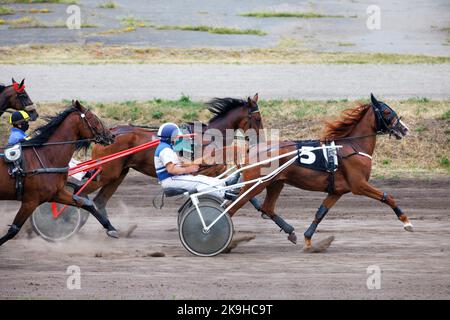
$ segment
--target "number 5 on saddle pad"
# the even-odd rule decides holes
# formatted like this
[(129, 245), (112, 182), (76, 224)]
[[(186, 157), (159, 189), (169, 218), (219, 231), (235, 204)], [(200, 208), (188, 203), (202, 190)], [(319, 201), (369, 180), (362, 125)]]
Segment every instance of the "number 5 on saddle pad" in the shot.
[[(318, 140), (303, 140), (299, 141), (296, 141), (296, 144), (298, 152), (301, 153), (297, 161), (297, 164), (303, 167), (318, 171), (333, 172), (337, 171), (338, 164), (337, 149), (334, 142), (331, 142), (327, 144), (323, 144)], [(319, 149), (308, 151), (308, 149), (318, 148), (319, 147), (332, 147), (328, 148)]]

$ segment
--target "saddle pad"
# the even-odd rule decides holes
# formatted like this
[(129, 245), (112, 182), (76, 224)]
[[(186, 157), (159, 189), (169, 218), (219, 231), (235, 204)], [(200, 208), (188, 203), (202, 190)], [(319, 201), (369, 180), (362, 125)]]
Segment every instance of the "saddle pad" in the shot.
[(6, 162), (14, 162), (20, 160), (22, 155), (22, 151), (21, 146), (20, 144), (17, 144), (4, 150), (4, 155)]
[(320, 171), (333, 172), (337, 170), (338, 162), (337, 153), (336, 148), (326, 148), (308, 151), (308, 149), (323, 147), (328, 146), (334, 147), (334, 141), (327, 145), (323, 144), (318, 140), (304, 140), (300, 141), (296, 141), (296, 145), (298, 150), (302, 152), (302, 155), (298, 158), (297, 163), (299, 165), (313, 170)]

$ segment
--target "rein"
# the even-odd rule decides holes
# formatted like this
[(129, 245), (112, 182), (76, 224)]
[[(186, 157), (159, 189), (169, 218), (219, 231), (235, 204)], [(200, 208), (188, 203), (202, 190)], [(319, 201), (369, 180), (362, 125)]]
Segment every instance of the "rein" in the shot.
[(49, 142), (40, 144), (22, 144), (22, 147), (40, 147), (57, 145), (61, 145), (74, 144), (86, 142), (91, 142), (95, 141), (95, 138), (92, 138), (88, 139), (84, 139), (68, 141), (53, 142)]
[[(93, 138), (89, 139), (85, 139), (68, 141), (54, 142), (49, 142), (41, 144), (26, 144), (26, 142), (23, 144), (21, 144), (22, 149), (23, 148), (34, 147), (39, 147), (50, 146), (59, 145), (74, 144), (86, 142), (91, 142), (96, 140)], [(4, 147), (0, 147), (0, 151), (2, 149), (4, 150), (11, 146), (2, 146)]]

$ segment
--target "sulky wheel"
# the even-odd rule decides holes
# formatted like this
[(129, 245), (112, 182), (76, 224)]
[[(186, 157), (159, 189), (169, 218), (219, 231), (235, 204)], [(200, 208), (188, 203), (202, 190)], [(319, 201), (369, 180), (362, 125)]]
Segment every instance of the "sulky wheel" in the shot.
[[(43, 238), (48, 241), (62, 241), (67, 239), (74, 235), (80, 228), (86, 220), (88, 213), (81, 209), (75, 207), (69, 206), (56, 219), (53, 215), (53, 211), (59, 211), (64, 205), (53, 203), (44, 203), (35, 210), (31, 217), (31, 223), (34, 231)], [(73, 192), (73, 186), (67, 184), (66, 187), (70, 192)]]
[[(182, 243), (185, 248), (192, 253), (199, 256), (203, 256), (207, 257), (217, 255), (227, 248), (232, 239), (234, 231), (232, 221), (228, 213), (222, 216), (211, 228), (208, 232), (205, 232), (198, 213), (195, 207), (192, 207), (185, 212), (181, 219), (179, 227), (179, 235)], [(206, 225), (208, 225), (214, 221), (225, 210), (221, 206), (211, 203), (200, 203), (199, 207)]]
[[(220, 206), (223, 204), (224, 200), (215, 196), (209, 195), (205, 194), (207, 195), (200, 196), (198, 199), (200, 203), (211, 203), (211, 204)], [(179, 226), (183, 215), (191, 208), (193, 207), (192, 200), (189, 198), (180, 208), (178, 211), (178, 215), (177, 222), (178, 226)]]

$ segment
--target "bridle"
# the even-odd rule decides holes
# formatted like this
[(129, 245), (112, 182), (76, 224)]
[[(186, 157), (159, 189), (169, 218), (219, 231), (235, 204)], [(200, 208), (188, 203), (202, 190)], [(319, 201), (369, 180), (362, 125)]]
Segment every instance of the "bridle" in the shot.
[[(376, 126), (375, 130), (377, 135), (380, 134), (389, 134), (390, 136), (396, 132), (401, 124), (401, 119), (393, 109), (383, 103), (379, 106), (375, 106), (372, 102), (372, 106), (375, 116), (376, 122)], [(389, 117), (385, 118), (383, 114), (386, 109), (390, 111)], [(396, 122), (389, 127), (389, 126), (396, 117)]]
[[(28, 95), (25, 91), (25, 85), (23, 85), (20, 89), (17, 85), (13, 85), (14, 91), (16, 93), (18, 100), (19, 100), (24, 111), (28, 112), (32, 112), (37, 110), (35, 105), (30, 99)], [(15, 112), (16, 110), (9, 108), (8, 108), (4, 110), (0, 110), (0, 113), (7, 113), (11, 114)], [(31, 101), (31, 104), (27, 103)]]
[(249, 126), (248, 130), (249, 130), (253, 129), (253, 125), (252, 122), (253, 118), (253, 114), (256, 113), (260, 112), (259, 107), (255, 102), (254, 106), (252, 103), (251, 105), (247, 107), (248, 111), (248, 117), (247, 115), (248, 120), (248, 124)]
[[(91, 132), (93, 136), (93, 138), (89, 140), (96, 142), (95, 143), (103, 144), (107, 145), (110, 141), (109, 142), (107, 138), (105, 138), (103, 134), (99, 133), (95, 130), (94, 129), (91, 124), (87, 117), (88, 114), (93, 115), (91, 111), (87, 108), (85, 112), (79, 111), (78, 111), (83, 122), (87, 125)], [(107, 129), (105, 127), (102, 121), (98, 120), (101, 126), (102, 132), (106, 132)]]

